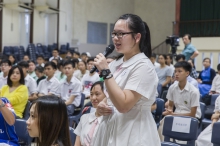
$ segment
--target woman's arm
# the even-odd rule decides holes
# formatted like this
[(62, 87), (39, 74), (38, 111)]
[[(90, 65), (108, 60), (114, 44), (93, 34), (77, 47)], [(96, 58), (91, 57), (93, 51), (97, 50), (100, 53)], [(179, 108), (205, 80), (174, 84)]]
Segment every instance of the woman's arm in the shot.
[(81, 136), (77, 136), (75, 141), (75, 145), (73, 146), (81, 146), (80, 137)]
[(13, 105), (18, 104), (24, 101), (26, 102), (28, 99), (28, 90), (26, 86), (22, 86), (22, 85), (18, 87), (19, 89), (15, 92), (13, 94), (13, 98), (10, 99), (11, 104)]
[[(1, 112), (3, 116), (5, 121), (10, 125), (13, 125), (15, 122), (15, 117), (11, 111), (5, 106), (4, 107), (0, 107), (0, 112)], [(2, 99), (1, 101), (0, 99), (0, 105), (4, 104), (3, 103)]]
[(163, 87), (167, 87), (165, 86), (171, 82), (171, 76), (167, 76), (166, 79), (166, 80), (162, 85)]

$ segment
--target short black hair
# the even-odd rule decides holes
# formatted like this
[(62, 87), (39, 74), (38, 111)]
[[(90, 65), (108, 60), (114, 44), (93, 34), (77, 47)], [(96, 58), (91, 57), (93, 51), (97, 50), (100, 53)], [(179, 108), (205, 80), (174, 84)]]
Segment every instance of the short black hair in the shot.
[(34, 60), (30, 60), (26, 62), (30, 63), (34, 63), (35, 65), (35, 61)]
[(165, 54), (160, 54), (159, 56), (163, 56), (163, 57), (166, 61), (167, 57)]
[(37, 66), (35, 69), (35, 71), (37, 71), (41, 73), (45, 72), (44, 71), (44, 68), (41, 66)]
[(217, 65), (217, 70), (220, 71), (220, 64)]
[(184, 34), (183, 37), (188, 36), (188, 38), (191, 42), (191, 35), (189, 34)]
[(18, 67), (19, 66), (22, 68), (29, 68), (29, 63), (26, 61), (21, 61), (18, 63)]
[(156, 54), (154, 53), (152, 53), (151, 57), (156, 58)]
[(61, 66), (65, 66), (64, 65), (65, 60), (60, 60), (57, 65), (58, 70)]
[(180, 59), (186, 60), (185, 59), (185, 55), (181, 54), (178, 54), (179, 55), (176, 55), (175, 59), (177, 63)]
[(210, 64), (211, 63), (211, 59), (207, 57), (203, 59), (203, 63), (205, 60), (209, 60)]
[(87, 65), (88, 64), (84, 61), (82, 60), (77, 63), (82, 62), (83, 62), (86, 67)]
[(24, 75), (21, 67), (16, 65), (15, 66), (11, 66), (13, 67), (9, 70), (7, 81), (7, 85), (10, 87), (12, 87), (13, 83), (10, 78), (13, 73), (13, 72), (17, 67), (20, 73), (21, 77), (19, 81), (20, 84), (25, 85)]
[(171, 60), (173, 59), (173, 55), (172, 54), (168, 54), (166, 55), (168, 58), (168, 55)]
[(49, 66), (50, 66), (54, 69), (56, 70), (57, 68), (57, 66), (54, 62), (50, 61), (52, 62), (47, 62), (44, 67), (44, 69)]
[(37, 59), (40, 58), (42, 58), (44, 61), (44, 56), (43, 55), (39, 55), (38, 54)]
[(52, 52), (55, 51), (57, 51), (59, 54), (59, 50), (56, 48), (57, 49), (53, 49)]
[(100, 85), (103, 93), (104, 93), (104, 82), (102, 81), (98, 81), (96, 82), (91, 86), (90, 91), (93, 91), (91, 90), (95, 87), (93, 86)]
[(3, 59), (0, 63), (1, 66), (3, 63), (7, 63), (9, 65), (7, 66), (12, 66), (11, 62), (7, 59)]
[(53, 62), (53, 60), (57, 62), (57, 66), (60, 62), (60, 60), (58, 59), (52, 59), (51, 62)]
[(95, 58), (91, 57), (87, 60), (87, 65), (90, 61), (94, 61), (94, 59)]
[(189, 71), (189, 75), (190, 74), (192, 70), (192, 66), (190, 65), (191, 64), (186, 61), (179, 61), (181, 62), (177, 62), (174, 66), (176, 68), (181, 68), (182, 67), (185, 71)]
[(80, 56), (80, 53), (77, 51), (74, 52), (74, 53), (79, 56)]
[(80, 55), (83, 56), (87, 56), (87, 54), (88, 53), (84, 52)]
[(79, 62), (79, 60), (75, 58), (71, 60), (73, 61), (73, 62), (78, 64)]
[(75, 68), (75, 63), (74, 62), (70, 60), (66, 60), (65, 62), (64, 60), (63, 66), (70, 65), (74, 68)]

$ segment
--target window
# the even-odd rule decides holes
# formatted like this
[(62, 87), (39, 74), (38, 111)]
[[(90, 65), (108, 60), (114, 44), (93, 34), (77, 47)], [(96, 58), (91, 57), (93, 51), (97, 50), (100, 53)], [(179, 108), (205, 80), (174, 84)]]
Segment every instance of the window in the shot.
[(20, 45), (25, 47), (26, 49), (26, 47), (30, 42), (29, 43), (30, 39), (30, 14), (28, 13), (20, 13), (20, 19), (21, 17), (20, 22)]

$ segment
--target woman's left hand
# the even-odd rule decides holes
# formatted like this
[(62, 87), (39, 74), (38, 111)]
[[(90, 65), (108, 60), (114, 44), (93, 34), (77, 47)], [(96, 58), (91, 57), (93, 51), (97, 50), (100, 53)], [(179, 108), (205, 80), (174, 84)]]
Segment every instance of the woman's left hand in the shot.
[(105, 57), (102, 53), (99, 53), (94, 60), (94, 63), (92, 63), (96, 66), (99, 71), (103, 70), (104, 69), (109, 69), (107, 61)]

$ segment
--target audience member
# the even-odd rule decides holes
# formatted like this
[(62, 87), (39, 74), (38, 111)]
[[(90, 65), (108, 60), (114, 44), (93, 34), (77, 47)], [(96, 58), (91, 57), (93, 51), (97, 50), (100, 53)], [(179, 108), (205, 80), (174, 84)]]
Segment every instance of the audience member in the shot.
[(37, 66), (42, 66), (43, 68), (45, 64), (43, 63), (45, 62), (44, 57), (43, 55), (39, 55), (37, 58)]
[(58, 67), (58, 65), (59, 65), (61, 60), (55, 59), (50, 60), (55, 63), (57, 67), (56, 71), (55, 72), (55, 77), (59, 76), (61, 73), (61, 72)]
[(76, 51), (73, 53), (73, 58), (78, 59), (80, 61), (81, 61), (80, 57), (80, 53)]
[(34, 61), (33, 60), (29, 60), (28, 62), (29, 66), (28, 71), (29, 75), (36, 80), (39, 78), (36, 76), (35, 70), (36, 66)]
[[(188, 116), (195, 117), (199, 119), (200, 119), (201, 115), (200, 102), (199, 104), (200, 96), (199, 91), (191, 84), (187, 81), (187, 77), (188, 77), (191, 71), (191, 66), (188, 62), (184, 61), (182, 61), (175, 64), (175, 77), (178, 82), (178, 84), (173, 84), (169, 87), (168, 91), (167, 96), (166, 96), (169, 102), (168, 108), (166, 110), (163, 114), (165, 116), (171, 115), (174, 116)], [(164, 138), (162, 134), (163, 124), (164, 120), (161, 120), (160, 125), (158, 132), (161, 140), (162, 142)], [(174, 112), (173, 111), (174, 105), (176, 108)]]
[(213, 146), (212, 142), (211, 141), (212, 134), (213, 124), (216, 122), (220, 122), (220, 97), (219, 95), (215, 102), (215, 106), (214, 113), (212, 116), (211, 121), (212, 119), (212, 124), (211, 124), (202, 131), (198, 137), (196, 143), (197, 146)]
[(40, 81), (46, 78), (46, 76), (44, 74), (44, 68), (42, 66), (38, 66), (35, 68), (35, 72), (38, 78), (37, 81), (37, 85), (38, 85)]
[(59, 50), (58, 49), (54, 49), (52, 52), (52, 54), (53, 56), (48, 60), (51, 61), (54, 59), (62, 60), (62, 59), (59, 55)]
[(0, 145), (9, 146), (21, 146), (18, 143), (18, 138), (16, 134), (14, 125), (15, 121), (15, 114), (13, 109), (10, 103), (7, 99), (3, 97), (3, 99), (1, 96), (0, 101), (0, 132)]
[(199, 53), (195, 47), (191, 44), (191, 36), (190, 34), (186, 34), (184, 35), (183, 36), (183, 42), (185, 46), (184, 51), (183, 49), (182, 54), (186, 57), (185, 60), (188, 61), (189, 59), (193, 59), (192, 60), (199, 55)]
[(4, 74), (0, 75), (0, 90), (2, 87), (3, 86), (7, 84), (7, 80), (9, 71), (11, 68), (11, 62), (8, 60), (3, 60), (0, 62), (1, 70), (3, 73)]
[(65, 103), (68, 107), (67, 106), (68, 111), (68, 115), (72, 115), (74, 111), (74, 107), (71, 105), (75, 105), (73, 106), (78, 107), (80, 104), (81, 100), (81, 96), (82, 86), (80, 81), (75, 77), (73, 75), (75, 68), (75, 64), (70, 60), (68, 60), (64, 62), (64, 72), (67, 77), (66, 80), (62, 83), (60, 85), (58, 89), (58, 90), (53, 91), (53, 94), (57, 95), (62, 98), (65, 102)]
[(217, 67), (218, 73), (214, 78), (212, 82), (212, 86), (209, 92), (209, 95), (216, 94), (220, 94), (220, 65), (219, 63)]
[(81, 61), (87, 62), (87, 59), (88, 57), (86, 52), (85, 52), (83, 53), (82, 53), (80, 57), (81, 59)]
[[(83, 94), (85, 94), (85, 97), (88, 98), (89, 98), (90, 94), (90, 91), (91, 87), (93, 84), (94, 83), (101, 80), (100, 79), (100, 78), (98, 73), (96, 72), (92, 73), (88, 73), (83, 76), (81, 80), (81, 81), (83, 88)], [(87, 69), (90, 70), (91, 70), (93, 66), (94, 58), (89, 58), (87, 61)]]
[(10, 70), (8, 76), (7, 85), (6, 85), (1, 88), (0, 97), (6, 97), (10, 102), (15, 111), (15, 113), (18, 118), (22, 118), (23, 116), (23, 112), (27, 103), (28, 99), (28, 90), (26, 86), (23, 84), (25, 84), (23, 71), (21, 70), (23, 69), (18, 66), (13, 66)]
[(27, 55), (24, 55), (23, 57), (23, 61), (29, 61), (30, 59), (31, 58)]
[(69, 131), (68, 118), (66, 110), (67, 110), (65, 104), (62, 100), (61, 98), (55, 96), (49, 95), (51, 96), (47, 96), (41, 97), (36, 100), (31, 104), (30, 111), (30, 116), (28, 120), (26, 121), (27, 125), (27, 129), (30, 136), (36, 138), (37, 146), (71, 146), (70, 139)]
[[(81, 118), (81, 119), (77, 127), (74, 132), (77, 135), (75, 143), (75, 146), (86, 146), (91, 144), (95, 136), (100, 123), (102, 122), (102, 116), (98, 113), (95, 111), (88, 114), (84, 114)], [(93, 84), (90, 90), (90, 98), (93, 108), (95, 108), (96, 109), (98, 105), (105, 97), (104, 90), (104, 86), (102, 81), (98, 81)], [(93, 129), (94, 127), (95, 124), (95, 129)], [(91, 111), (91, 106), (90, 109)]]
[(167, 55), (166, 64), (166, 65), (170, 67), (172, 71), (172, 75), (173, 74), (175, 69), (172, 63), (173, 62), (173, 58), (172, 54), (167, 54), (166, 57)]
[(198, 75), (193, 62), (190, 58), (188, 61), (190, 63), (192, 67), (192, 71), (190, 75), (192, 78), (197, 79), (198, 77)]
[(211, 62), (210, 58), (204, 58), (203, 61), (203, 65), (205, 69), (201, 71), (197, 80), (199, 84), (199, 90), (201, 95), (203, 96), (209, 93), (210, 89), (211, 89), (211, 85), (213, 80), (216, 75), (215, 70), (210, 67), (211, 63)]
[[(55, 74), (56, 77), (61, 83), (65, 81), (67, 77), (66, 76), (64, 72), (64, 68), (63, 63), (64, 65), (65, 60), (61, 60), (61, 62), (60, 60), (57, 66), (59, 70), (59, 71), (56, 75), (56, 71)], [(70, 59), (70, 61), (71, 61), (71, 60)]]
[(159, 65), (161, 64), (157, 63), (156, 58), (156, 54), (154, 53), (153, 52), (150, 58), (151, 61), (155, 67), (155, 68), (161, 66)]
[(18, 67), (19, 65), (22, 69), (24, 75), (25, 85), (27, 86), (29, 95), (29, 100), (31, 101), (37, 98), (37, 87), (36, 80), (33, 79), (35, 78), (33, 78), (28, 74), (29, 66), (28, 62), (24, 61), (22, 61), (18, 63)]
[(59, 81), (54, 75), (57, 68), (56, 64), (53, 62), (48, 62), (45, 64), (44, 71), (45, 75), (46, 73), (47, 78), (40, 81), (38, 87), (37, 86), (38, 96), (51, 95), (53, 91), (57, 91), (59, 88), (60, 81), (59, 83)]
[(12, 66), (17, 65), (16, 58), (14, 55), (9, 55), (8, 60), (11, 62)]
[(81, 82), (81, 80), (84, 75), (89, 73), (88, 69), (87, 71), (87, 66), (86, 62), (82, 61), (79, 61), (78, 65), (79, 71), (77, 74), (74, 74), (76, 78), (78, 78)]
[(71, 51), (67, 51), (66, 54), (65, 58), (66, 57), (70, 57), (72, 60), (73, 56), (73, 53)]

